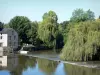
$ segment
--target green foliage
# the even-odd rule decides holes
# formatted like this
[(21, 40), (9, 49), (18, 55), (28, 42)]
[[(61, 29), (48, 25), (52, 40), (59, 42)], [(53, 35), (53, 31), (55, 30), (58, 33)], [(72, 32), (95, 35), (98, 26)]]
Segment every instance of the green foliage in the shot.
[(99, 18), (100, 20), (100, 15)]
[(14, 29), (18, 32), (20, 41), (21, 43), (25, 43), (29, 42), (28, 36), (27, 35), (30, 28), (31, 30), (31, 24), (30, 20), (26, 17), (22, 16), (15, 16), (14, 18), (10, 20), (9, 25), (10, 27)]
[(62, 48), (64, 43), (63, 42), (63, 35), (59, 30), (58, 33), (56, 37), (56, 49)]
[(60, 23), (58, 28), (60, 33), (62, 34), (63, 38), (63, 43), (67, 42), (66, 41), (67, 34), (65, 33), (68, 33), (68, 29), (70, 25), (68, 24), (71, 22), (67, 21), (63, 21), (65, 22)]
[(87, 11), (82, 10), (84, 9), (77, 9), (73, 11), (72, 16), (70, 19), (71, 22), (81, 22), (89, 20), (94, 20), (95, 15), (94, 17), (94, 11), (93, 13), (90, 9)]
[[(72, 25), (77, 24), (80, 22), (89, 21), (87, 20), (93, 21), (95, 16), (94, 15), (94, 11), (93, 13), (90, 9), (86, 11), (85, 11), (82, 9), (77, 9), (73, 11), (72, 16), (70, 20), (71, 21), (65, 21), (59, 24), (57, 22), (58, 18), (55, 12), (53, 11), (51, 11), (44, 13), (45, 14), (41, 17), (43, 18), (42, 22), (39, 22), (39, 23), (35, 21), (36, 22), (31, 22), (27, 17), (21, 16), (16, 16), (12, 19), (10, 20), (9, 24), (7, 24), (3, 27), (8, 28), (10, 28), (8, 27), (15, 29), (18, 33), (19, 37), (19, 41), (21, 45), (24, 44), (28, 43), (29, 45), (30, 43), (33, 44), (35, 46), (39, 47), (43, 45), (44, 46), (50, 48), (62, 48), (63, 45), (67, 42), (68, 38), (68, 34), (70, 30), (71, 27), (73, 29), (74, 26)], [(79, 36), (81, 34), (80, 32)]]
[(0, 29), (1, 31), (4, 27), (4, 23), (0, 22)]
[(10, 28), (9, 24), (4, 24), (4, 28)]
[(83, 22), (72, 26), (69, 31), (68, 34), (67, 40), (66, 44), (65, 44), (61, 54), (60, 57), (64, 60), (68, 60), (81, 61), (96, 60), (100, 60), (100, 53), (99, 55), (100, 51), (100, 41), (99, 43), (100, 39), (100, 20), (96, 20), (98, 21), (93, 21)]
[(31, 24), (31, 28), (28, 33), (27, 36), (28, 34), (29, 42), (31, 43), (35, 46), (39, 46), (41, 43), (40, 44), (41, 41), (38, 36), (38, 32), (37, 34), (38, 28), (38, 22), (34, 21), (36, 22), (32, 22)]
[(87, 19), (88, 20), (95, 20), (94, 17), (95, 17), (94, 12), (93, 13), (90, 9), (86, 11)]
[(53, 11), (49, 11), (48, 13), (44, 13), (43, 18), (43, 20), (48, 20), (49, 22), (56, 23), (58, 19), (58, 18), (55, 12)]
[(43, 21), (39, 24), (38, 33), (39, 38), (44, 42), (46, 46), (51, 47), (55, 47), (56, 45), (56, 37), (58, 33), (57, 32), (58, 29), (57, 24), (57, 16), (55, 12), (51, 11), (49, 11), (49, 12), (44, 14), (43, 17)]

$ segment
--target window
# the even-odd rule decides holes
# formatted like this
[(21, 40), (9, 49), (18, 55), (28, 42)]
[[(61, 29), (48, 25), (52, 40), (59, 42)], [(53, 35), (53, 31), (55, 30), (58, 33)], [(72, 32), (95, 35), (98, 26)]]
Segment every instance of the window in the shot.
[(0, 47), (2, 47), (2, 43), (0, 43)]
[(2, 36), (0, 36), (0, 39), (2, 39)]
[(16, 38), (16, 36), (14, 36), (14, 41)]
[(0, 39), (2, 39), (2, 36), (0, 36)]

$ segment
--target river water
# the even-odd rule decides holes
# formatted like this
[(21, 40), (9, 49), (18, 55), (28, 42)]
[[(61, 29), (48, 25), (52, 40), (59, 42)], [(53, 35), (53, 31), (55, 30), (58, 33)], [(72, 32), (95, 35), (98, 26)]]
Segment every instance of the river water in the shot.
[(4, 56), (0, 57), (0, 75), (100, 75), (100, 69), (98, 68), (99, 69), (93, 68), (89, 68), (77, 66), (69, 64), (67, 64), (57, 61), (50, 60), (42, 58), (28, 56), (20, 55), (7, 55), (9, 56)]

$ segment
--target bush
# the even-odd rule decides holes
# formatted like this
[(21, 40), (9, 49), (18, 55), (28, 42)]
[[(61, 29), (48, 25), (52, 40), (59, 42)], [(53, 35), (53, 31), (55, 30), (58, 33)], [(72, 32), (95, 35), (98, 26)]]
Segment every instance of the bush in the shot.
[(67, 39), (66, 44), (65, 44), (63, 49), (61, 55), (60, 54), (61, 59), (65, 60), (76, 61), (83, 61), (96, 60), (100, 60), (100, 20), (95, 20), (97, 21), (92, 21), (82, 22), (71, 27), (68, 33), (68, 37), (65, 39)]

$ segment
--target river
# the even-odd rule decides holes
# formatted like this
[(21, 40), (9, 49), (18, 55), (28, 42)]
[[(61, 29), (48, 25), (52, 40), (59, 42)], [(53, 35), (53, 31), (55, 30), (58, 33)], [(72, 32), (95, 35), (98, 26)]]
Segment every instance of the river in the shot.
[[(2, 61), (0, 61), (0, 66), (1, 66), (0, 69), (0, 75), (100, 75), (100, 70), (98, 66), (98, 68), (94, 68), (79, 66), (66, 63), (59, 61), (53, 61), (58, 59), (48, 59), (48, 57), (46, 57), (46, 54), (43, 58), (41, 54), (40, 56), (39, 53), (36, 57), (36, 54), (34, 58), (34, 54), (33, 56), (28, 56), (22, 55), (10, 54), (12, 55), (4, 56), (0, 57), (0, 60), (2, 59)], [(88, 62), (88, 64), (92, 64), (92, 65), (96, 63), (99, 66), (100, 63), (98, 62)], [(50, 58), (54, 58), (57, 57), (57, 54), (55, 57), (52, 55), (51, 55), (52, 57)], [(40, 57), (37, 57), (38, 55)], [(80, 64), (79, 61), (78, 64)]]

